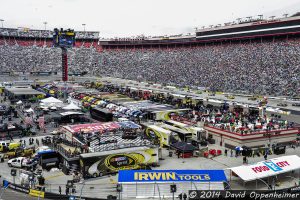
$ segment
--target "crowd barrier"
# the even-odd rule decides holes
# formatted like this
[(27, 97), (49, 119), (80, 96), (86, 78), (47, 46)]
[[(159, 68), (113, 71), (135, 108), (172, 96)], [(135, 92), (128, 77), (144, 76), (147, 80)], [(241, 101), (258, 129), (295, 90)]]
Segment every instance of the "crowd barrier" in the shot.
[[(80, 200), (78, 199), (85, 200), (110, 200), (117, 199), (117, 197), (115, 196), (110, 195), (110, 197), (106, 198), (98, 198), (84, 197), (69, 195), (62, 195), (55, 193), (39, 191), (40, 190), (34, 190), (21, 186), (17, 184), (14, 184), (5, 180), (3, 182), (3, 186), (19, 192), (27, 194), (33, 196), (47, 199), (72, 200)], [(300, 186), (296, 186), (294, 187), (276, 190), (278, 194), (282, 193), (299, 194), (300, 192)], [(259, 191), (259, 190), (255, 192), (262, 194), (260, 193), (268, 194), (276, 191), (273, 190)], [(268, 199), (270, 198), (266, 198), (264, 199)], [(237, 192), (236, 189), (235, 192)], [(227, 190), (230, 191), (232, 190)]]
[[(35, 190), (12, 183), (5, 180), (3, 182), (4, 187), (8, 187), (8, 188), (22, 193), (27, 194), (31, 196), (43, 198), (47, 199), (66, 200), (80, 200), (78, 199), (85, 200), (106, 200), (109, 198), (99, 198), (83, 197), (72, 195), (62, 195), (55, 193), (48, 192), (44, 192), (39, 190)], [(113, 196), (112, 199), (114, 199)]]

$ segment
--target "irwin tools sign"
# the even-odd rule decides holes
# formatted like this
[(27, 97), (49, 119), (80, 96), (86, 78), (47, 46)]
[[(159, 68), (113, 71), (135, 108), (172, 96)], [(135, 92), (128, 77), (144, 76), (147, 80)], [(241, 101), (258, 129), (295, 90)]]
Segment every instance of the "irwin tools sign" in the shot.
[(119, 173), (119, 183), (132, 182), (192, 182), (190, 181), (197, 182), (223, 182), (227, 181), (226, 177), (223, 170), (120, 170)]

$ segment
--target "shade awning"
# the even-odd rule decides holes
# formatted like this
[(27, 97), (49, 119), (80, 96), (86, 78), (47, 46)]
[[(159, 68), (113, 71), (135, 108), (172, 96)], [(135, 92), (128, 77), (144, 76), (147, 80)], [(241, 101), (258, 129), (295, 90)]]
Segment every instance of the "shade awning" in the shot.
[(192, 152), (197, 148), (191, 144), (184, 142), (176, 142), (178, 143), (171, 144), (171, 148), (172, 147), (176, 149), (179, 151), (184, 152)]
[(64, 103), (62, 101), (53, 97), (51, 97), (41, 100), (42, 103)]
[(31, 113), (35, 111), (31, 108), (27, 109), (29, 110), (25, 110), (25, 112)]
[(78, 110), (82, 109), (73, 103), (70, 104), (62, 108), (65, 110)]
[(240, 166), (231, 168), (227, 168), (232, 171), (238, 176), (245, 181), (250, 181), (264, 178), (288, 172), (295, 170), (300, 169), (300, 157), (296, 155), (289, 155), (291, 156), (286, 156), (275, 158), (268, 160), (256, 163), (256, 164)]

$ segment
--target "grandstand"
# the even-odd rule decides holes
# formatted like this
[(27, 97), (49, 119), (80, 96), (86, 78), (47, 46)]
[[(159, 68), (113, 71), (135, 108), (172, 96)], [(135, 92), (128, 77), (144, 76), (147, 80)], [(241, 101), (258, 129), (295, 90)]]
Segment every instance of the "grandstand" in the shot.
[[(299, 40), (300, 30), (300, 17), (296, 15), (288, 18), (265, 20), (257, 20), (196, 30), (195, 34), (151, 37), (139, 36), (132, 38), (99, 39), (99, 32), (76, 32), (76, 45), (69, 53), (69, 59), (70, 73), (76, 73), (88, 71), (90, 75), (97, 75), (110, 76), (128, 79), (148, 81), (178, 86), (197, 86), (210, 88), (211, 90), (232, 92), (241, 91), (258, 94), (295, 96), (299, 94), (300, 82), (299, 78), (300, 52)], [(42, 71), (60, 72), (60, 50), (52, 47), (52, 31), (42, 30), (26, 30), (2, 28), (0, 32), (0, 50), (1, 72), (5, 73), (9, 72)]]

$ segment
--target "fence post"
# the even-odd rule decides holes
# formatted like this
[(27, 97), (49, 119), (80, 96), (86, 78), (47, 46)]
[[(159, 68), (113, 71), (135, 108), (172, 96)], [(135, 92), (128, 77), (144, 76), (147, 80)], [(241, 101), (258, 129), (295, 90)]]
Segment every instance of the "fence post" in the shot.
[(154, 192), (153, 196), (155, 196), (155, 191), (156, 181), (154, 184)]
[(83, 181), (82, 187), (80, 193), (80, 200), (81, 200), (82, 196), (83, 189), (85, 185), (85, 181)]
[(136, 181), (136, 195), (137, 197), (137, 193), (138, 187), (137, 189), (138, 185)]

